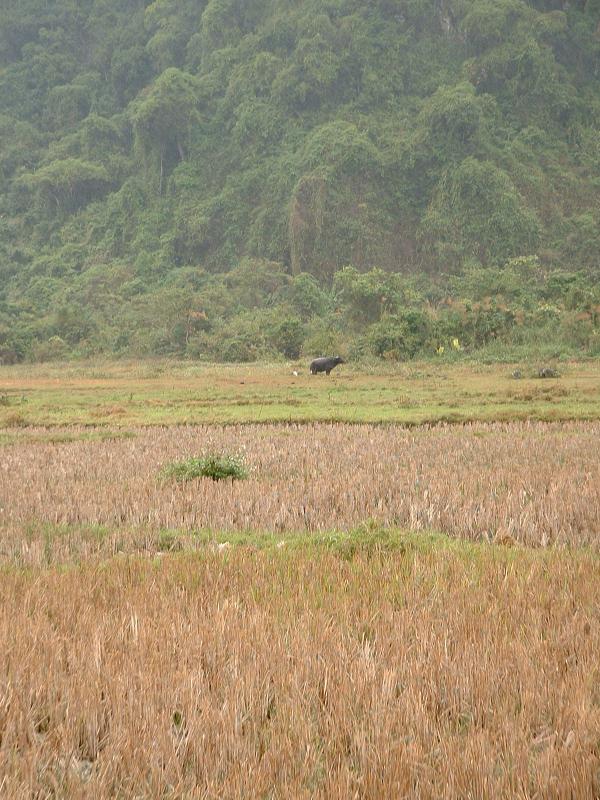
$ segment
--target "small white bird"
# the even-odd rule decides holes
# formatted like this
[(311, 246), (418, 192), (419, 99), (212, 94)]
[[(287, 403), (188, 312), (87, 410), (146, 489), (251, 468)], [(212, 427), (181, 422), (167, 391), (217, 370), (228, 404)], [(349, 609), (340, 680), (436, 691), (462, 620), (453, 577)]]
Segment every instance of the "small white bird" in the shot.
[(292, 374), (297, 377), (299, 375), (298, 371), (296, 371), (294, 370)]

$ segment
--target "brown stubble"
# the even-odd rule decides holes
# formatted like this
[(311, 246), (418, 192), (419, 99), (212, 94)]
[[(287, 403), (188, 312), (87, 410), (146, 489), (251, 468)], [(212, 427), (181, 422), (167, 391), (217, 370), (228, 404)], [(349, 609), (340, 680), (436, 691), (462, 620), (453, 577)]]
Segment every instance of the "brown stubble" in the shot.
[[(21, 443), (0, 450), (0, 524), (4, 546), (22, 540), (24, 527), (30, 523), (107, 526), (112, 530), (193, 530), (297, 532), (349, 529), (369, 519), (382, 526), (396, 526), (415, 531), (435, 529), (462, 538), (515, 542), (531, 545), (598, 545), (600, 529), (600, 423), (549, 423), (476, 424), (413, 429), (333, 424), (274, 426), (191, 427), (140, 429), (132, 439), (109, 441), (80, 441), (67, 444)], [(197, 480), (183, 485), (158, 479), (164, 464), (209, 451), (243, 454), (251, 471), (250, 479), (233, 483)]]
[(0, 584), (0, 771), (1, 797), (138, 797), (425, 798), (595, 798), (600, 790), (599, 610), (597, 601), (598, 561), (590, 556), (554, 556), (510, 562), (484, 557), (475, 563), (447, 549), (421, 553), (356, 554), (350, 561), (325, 553), (231, 551), (200, 556), (165, 556), (159, 561), (120, 559), (61, 572), (7, 573)]

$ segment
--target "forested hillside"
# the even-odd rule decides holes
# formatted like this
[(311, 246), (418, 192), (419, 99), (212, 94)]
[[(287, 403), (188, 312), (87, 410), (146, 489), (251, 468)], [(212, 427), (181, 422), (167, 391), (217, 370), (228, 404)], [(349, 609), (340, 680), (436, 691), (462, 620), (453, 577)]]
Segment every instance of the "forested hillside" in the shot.
[(0, 13), (0, 360), (5, 363), (97, 354), (178, 354), (207, 359), (242, 360), (279, 355), (291, 358), (338, 348), (351, 358), (369, 354), (396, 359), (485, 348), (491, 352), (547, 346), (547, 353), (600, 353), (600, 0), (114, 0), (4, 0)]

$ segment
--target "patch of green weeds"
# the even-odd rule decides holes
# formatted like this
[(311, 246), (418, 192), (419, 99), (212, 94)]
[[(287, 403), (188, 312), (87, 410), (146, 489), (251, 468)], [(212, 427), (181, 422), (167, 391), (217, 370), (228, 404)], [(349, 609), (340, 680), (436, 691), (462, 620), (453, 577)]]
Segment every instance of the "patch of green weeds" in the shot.
[(161, 470), (160, 477), (164, 480), (174, 480), (178, 482), (185, 482), (201, 478), (208, 478), (216, 481), (228, 479), (235, 480), (240, 480), (248, 477), (248, 471), (243, 460), (237, 456), (214, 454), (210, 454), (203, 457), (188, 459), (184, 461), (168, 464)]
[(158, 535), (156, 546), (157, 551), (162, 553), (167, 552), (172, 552), (183, 549), (181, 539), (177, 531), (169, 530), (162, 530)]

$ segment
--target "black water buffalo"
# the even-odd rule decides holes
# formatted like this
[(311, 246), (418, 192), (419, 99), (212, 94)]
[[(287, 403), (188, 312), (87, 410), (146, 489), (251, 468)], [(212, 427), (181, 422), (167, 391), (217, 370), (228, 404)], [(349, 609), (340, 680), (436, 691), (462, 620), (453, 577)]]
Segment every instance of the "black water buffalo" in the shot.
[(343, 358), (337, 356), (333, 357), (323, 357), (313, 360), (310, 365), (310, 371), (313, 375), (323, 371), (328, 375), (330, 374), (331, 370), (339, 364), (346, 363)]

